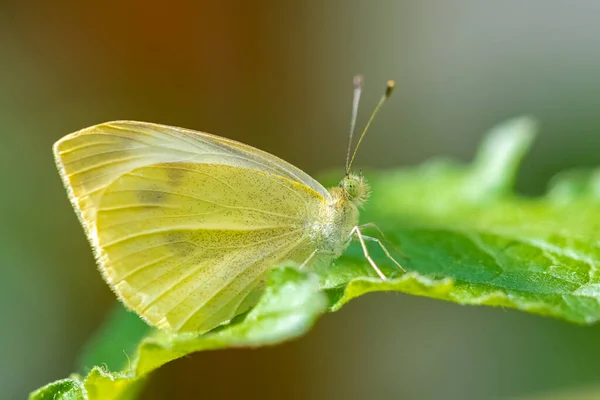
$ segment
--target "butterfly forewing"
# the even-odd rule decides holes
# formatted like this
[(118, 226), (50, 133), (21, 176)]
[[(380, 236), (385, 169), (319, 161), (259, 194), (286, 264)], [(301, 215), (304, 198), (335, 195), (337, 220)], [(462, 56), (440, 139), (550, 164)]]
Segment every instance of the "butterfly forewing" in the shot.
[[(177, 331), (204, 332), (253, 306), (270, 268), (285, 260), (304, 261), (312, 251), (306, 228), (326, 202), (320, 185), (298, 169), (272, 156), (247, 146), (211, 136), (181, 132), (179, 129), (139, 123), (112, 123), (77, 133), (57, 143), (55, 150), (62, 176), (94, 249), (105, 278), (124, 303), (153, 325)], [(318, 186), (316, 191), (307, 183)]]
[(93, 126), (74, 133), (58, 141), (54, 147), (55, 158), (72, 200), (86, 228), (91, 228), (85, 224), (94, 220), (94, 213), (104, 189), (121, 175), (136, 168), (163, 162), (190, 162), (202, 164), (216, 164), (243, 167), (264, 171), (283, 176), (306, 186), (325, 198), (329, 197), (327, 190), (309, 175), (283, 160), (268, 153), (238, 142), (209, 134), (181, 128), (135, 121), (116, 121)]

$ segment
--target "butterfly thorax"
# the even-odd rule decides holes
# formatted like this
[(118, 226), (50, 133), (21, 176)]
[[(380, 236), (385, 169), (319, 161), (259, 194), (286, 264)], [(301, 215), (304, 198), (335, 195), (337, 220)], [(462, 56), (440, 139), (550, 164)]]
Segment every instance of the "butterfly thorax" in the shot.
[(359, 223), (359, 207), (366, 201), (369, 191), (369, 186), (361, 176), (353, 175), (348, 175), (342, 180), (338, 186), (329, 189), (330, 197), (319, 212), (319, 214), (311, 228), (312, 233), (311, 238), (315, 247), (325, 253), (330, 253), (333, 259), (339, 257), (345, 250), (348, 246), (351, 240), (351, 231)]

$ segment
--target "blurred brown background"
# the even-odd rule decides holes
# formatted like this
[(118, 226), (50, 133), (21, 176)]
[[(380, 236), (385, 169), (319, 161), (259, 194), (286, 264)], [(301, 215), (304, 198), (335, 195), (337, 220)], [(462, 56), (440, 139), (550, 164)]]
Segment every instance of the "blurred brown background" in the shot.
[[(362, 124), (390, 78), (398, 82), (396, 93), (376, 121), (357, 161), (363, 166), (392, 167), (414, 164), (438, 154), (469, 160), (484, 132), (498, 121), (525, 113), (540, 119), (542, 131), (523, 167), (518, 185), (522, 193), (540, 194), (551, 174), (568, 167), (599, 165), (600, 137), (600, 2), (547, 0), (486, 2), (476, 0), (376, 1), (173, 1), (108, 2), (0, 2), (0, 207), (0, 317), (0, 398), (23, 398), (30, 390), (75, 371), (76, 355), (116, 300), (95, 269), (93, 258), (54, 167), (50, 145), (61, 136), (90, 125), (114, 119), (136, 119), (193, 128), (240, 140), (275, 154), (312, 173), (343, 165), (350, 111), (353, 73), (364, 73), (366, 85), (361, 113)], [(397, 294), (369, 295), (320, 320), (313, 332), (298, 341), (269, 349), (222, 351), (195, 355), (169, 364), (152, 377), (143, 399), (180, 399), (227, 396), (274, 398), (342, 398), (471, 399), (550, 392), (600, 383), (600, 326), (586, 328), (502, 309), (468, 307)]]

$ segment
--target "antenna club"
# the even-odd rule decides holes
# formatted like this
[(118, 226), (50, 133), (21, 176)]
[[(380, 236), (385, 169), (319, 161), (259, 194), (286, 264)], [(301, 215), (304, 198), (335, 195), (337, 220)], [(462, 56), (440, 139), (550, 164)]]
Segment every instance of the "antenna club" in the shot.
[(387, 83), (387, 89), (386, 87), (385, 97), (388, 98), (390, 97), (396, 85), (395, 81), (391, 80), (390, 79)]
[(353, 84), (355, 91), (356, 89), (360, 89), (363, 87), (363, 83), (364, 79), (362, 75), (358, 74), (359, 75), (354, 76), (353, 80)]
[[(355, 96), (353, 106), (353, 113), (351, 129), (345, 172), (348, 176), (351, 167), (356, 156), (358, 149), (374, 118), (382, 106), (391, 95), (395, 86), (395, 82), (390, 79), (387, 83), (385, 94), (382, 96), (371, 115), (355, 147), (351, 158), (350, 155), (351, 145), (358, 104), (358, 100), (361, 91), (359, 87), (355, 86)], [(354, 82), (356, 86), (357, 82), (362, 83), (362, 77), (356, 76)]]

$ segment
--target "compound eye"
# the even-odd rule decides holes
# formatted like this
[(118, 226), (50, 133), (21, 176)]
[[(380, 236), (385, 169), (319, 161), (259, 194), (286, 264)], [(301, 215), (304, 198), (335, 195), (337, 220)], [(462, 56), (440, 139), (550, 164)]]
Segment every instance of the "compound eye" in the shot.
[(351, 180), (347, 180), (344, 184), (344, 187), (350, 196), (354, 197), (356, 194), (356, 182)]

